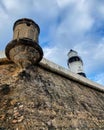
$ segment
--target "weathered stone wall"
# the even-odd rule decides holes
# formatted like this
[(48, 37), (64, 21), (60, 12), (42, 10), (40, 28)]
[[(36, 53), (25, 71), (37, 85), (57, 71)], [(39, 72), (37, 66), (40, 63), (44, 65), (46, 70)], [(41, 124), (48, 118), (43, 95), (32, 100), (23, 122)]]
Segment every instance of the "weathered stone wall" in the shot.
[(19, 68), (15, 65), (15, 64), (11, 63), (10, 64), (0, 65), (0, 130), (104, 130), (104, 93), (100, 91), (95, 90), (76, 82), (68, 79), (57, 74), (53, 73), (48, 70), (44, 69), (40, 66), (32, 66), (25, 71), (20, 72)]

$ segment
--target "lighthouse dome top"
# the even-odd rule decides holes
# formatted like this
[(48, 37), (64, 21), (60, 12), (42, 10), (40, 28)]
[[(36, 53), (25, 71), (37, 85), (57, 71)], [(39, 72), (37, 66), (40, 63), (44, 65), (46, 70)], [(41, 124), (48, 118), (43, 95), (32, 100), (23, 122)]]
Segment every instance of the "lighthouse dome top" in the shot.
[(75, 51), (71, 49), (68, 53), (68, 57), (70, 58), (73, 57), (78, 56), (78, 53)]

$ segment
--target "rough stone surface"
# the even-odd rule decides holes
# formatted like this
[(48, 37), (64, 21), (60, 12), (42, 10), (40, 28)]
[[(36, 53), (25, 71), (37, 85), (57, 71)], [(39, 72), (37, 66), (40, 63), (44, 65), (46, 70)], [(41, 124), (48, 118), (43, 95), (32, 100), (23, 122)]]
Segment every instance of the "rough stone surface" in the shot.
[(15, 47), (11, 49), (9, 55), (10, 53), (10, 59), (16, 63), (14, 64), (17, 64), (20, 68), (24, 68), (23, 69), (28, 67), (28, 66), (32, 64), (36, 64), (37, 60), (40, 58), (40, 54), (39, 54), (38, 50), (37, 50), (34, 48), (29, 46), (21, 45), (16, 47)]
[(26, 70), (24, 71), (19, 70), (19, 69), (15, 64), (11, 63), (11, 64), (0, 65), (0, 130), (104, 130), (104, 94), (103, 92), (92, 89), (80, 84), (74, 81), (72, 81), (59, 75), (42, 68), (41, 66), (32, 66)]
[(9, 60), (13, 61), (14, 63), (18, 65), (18, 67), (23, 68), (21, 69), (25, 69), (32, 64), (33, 66), (33, 64), (37, 64), (42, 58), (43, 56), (43, 52), (41, 48), (38, 44), (31, 40), (27, 39), (20, 39), (18, 40), (13, 40), (10, 42), (8, 44), (5, 49), (5, 53)]

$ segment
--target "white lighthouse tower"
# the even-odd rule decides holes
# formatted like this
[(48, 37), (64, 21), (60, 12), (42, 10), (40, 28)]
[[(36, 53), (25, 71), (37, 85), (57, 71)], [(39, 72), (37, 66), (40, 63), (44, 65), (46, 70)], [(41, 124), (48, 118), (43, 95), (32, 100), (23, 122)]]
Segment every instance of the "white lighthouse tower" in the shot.
[(79, 58), (81, 57), (77, 55), (79, 54), (75, 51), (71, 49), (68, 54), (68, 66), (70, 70), (71, 71), (75, 73), (79, 74), (85, 77), (86, 77), (86, 76), (83, 70), (83, 62), (81, 58)]

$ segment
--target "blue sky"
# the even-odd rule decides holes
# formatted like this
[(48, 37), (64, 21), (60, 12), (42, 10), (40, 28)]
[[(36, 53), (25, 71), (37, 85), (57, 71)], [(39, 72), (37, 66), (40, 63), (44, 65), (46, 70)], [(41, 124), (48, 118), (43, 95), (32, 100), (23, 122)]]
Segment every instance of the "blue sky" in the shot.
[(94, 81), (104, 85), (104, 0), (0, 0), (0, 51), (4, 50), (8, 42), (12, 40), (13, 32), (13, 25), (16, 20), (22, 18), (30, 18), (34, 20), (40, 27), (41, 32), (40, 33), (39, 39), (39, 43), (43, 49), (44, 53), (44, 57), (62, 66), (67, 68), (67, 54), (70, 49), (73, 49), (77, 51), (82, 58), (84, 62), (84, 69), (86, 74), (88, 78)]

